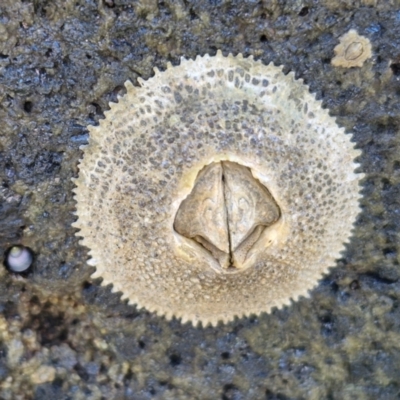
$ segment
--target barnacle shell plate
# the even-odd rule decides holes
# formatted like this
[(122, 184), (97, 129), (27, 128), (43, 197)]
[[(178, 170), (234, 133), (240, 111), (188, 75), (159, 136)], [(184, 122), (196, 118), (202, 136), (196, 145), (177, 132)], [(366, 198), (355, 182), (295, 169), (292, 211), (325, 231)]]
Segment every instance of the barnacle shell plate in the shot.
[[(238, 55), (225, 57), (219, 51), (215, 57), (205, 56), (190, 60), (182, 59), (180, 66), (169, 65), (165, 72), (155, 71), (155, 76), (146, 81), (139, 79), (140, 88), (126, 82), (127, 94), (114, 103), (98, 127), (90, 126), (90, 143), (85, 147), (75, 190), (78, 219), (74, 226), (80, 229), (83, 244), (90, 249), (90, 265), (97, 266), (93, 277), (103, 277), (103, 284), (110, 284), (130, 302), (170, 318), (174, 316), (186, 321), (216, 324), (220, 320), (227, 322), (238, 316), (268, 312), (274, 307), (280, 307), (307, 294), (325, 271), (334, 265), (351, 233), (354, 221), (359, 211), (359, 181), (362, 176), (353, 172), (358, 165), (353, 161), (359, 154), (344, 131), (313, 96), (301, 80), (295, 80), (293, 72), (285, 75), (281, 68)], [(191, 241), (175, 232), (173, 225), (179, 206), (191, 191), (200, 170), (206, 165), (223, 160), (234, 162), (250, 169), (254, 177), (267, 188), (279, 206), (281, 213), (279, 225), (267, 243), (260, 244), (252, 254), (251, 267), (234, 274), (221, 274), (212, 264), (215, 260), (206, 252), (198, 251)]]

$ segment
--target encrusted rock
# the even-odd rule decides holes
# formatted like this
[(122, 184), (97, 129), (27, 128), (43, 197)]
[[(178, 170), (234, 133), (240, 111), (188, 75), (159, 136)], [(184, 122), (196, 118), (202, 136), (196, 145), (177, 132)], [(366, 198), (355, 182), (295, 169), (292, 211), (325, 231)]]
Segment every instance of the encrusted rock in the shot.
[(169, 65), (165, 72), (155, 71), (155, 76), (147, 81), (139, 79), (140, 88), (126, 82), (127, 93), (108, 111), (98, 127), (91, 126), (89, 146), (85, 146), (75, 190), (78, 219), (74, 226), (81, 230), (76, 233), (90, 250), (90, 265), (97, 266), (93, 277), (102, 277), (105, 285), (110, 284), (132, 303), (170, 318), (174, 316), (186, 321), (216, 324), (220, 320), (227, 322), (235, 317), (269, 311), (306, 295), (341, 254), (359, 210), (359, 182), (363, 175), (354, 172), (358, 165), (354, 160), (360, 153), (345, 133), (300, 80), (295, 80), (293, 73), (283, 74), (282, 68), (238, 55), (225, 57), (219, 51), (215, 57), (205, 56), (190, 60), (182, 59), (180, 66)]
[(47, 382), (51, 382), (55, 379), (56, 371), (54, 367), (46, 365), (42, 365), (30, 376), (32, 383), (36, 384), (37, 385), (42, 384)]

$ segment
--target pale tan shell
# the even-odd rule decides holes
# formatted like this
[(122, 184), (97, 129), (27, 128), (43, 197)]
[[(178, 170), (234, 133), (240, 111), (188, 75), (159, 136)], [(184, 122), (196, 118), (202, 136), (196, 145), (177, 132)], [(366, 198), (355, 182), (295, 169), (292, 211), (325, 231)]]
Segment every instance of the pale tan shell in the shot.
[[(169, 64), (166, 72), (155, 71), (155, 76), (147, 81), (139, 79), (140, 88), (126, 82), (127, 94), (114, 103), (98, 127), (90, 126), (90, 144), (85, 147), (75, 191), (78, 219), (74, 226), (80, 229), (81, 243), (90, 249), (90, 265), (97, 266), (93, 277), (102, 277), (104, 285), (110, 284), (132, 303), (170, 318), (175, 316), (185, 321), (216, 325), (220, 320), (227, 322), (238, 316), (268, 312), (274, 307), (280, 307), (305, 296), (340, 255), (351, 233), (354, 221), (359, 211), (359, 182), (362, 176), (354, 172), (358, 165), (353, 161), (360, 153), (350, 141), (351, 137), (336, 125), (335, 121), (293, 73), (285, 75), (281, 68), (238, 55), (225, 57), (219, 51), (215, 57), (205, 56), (190, 60), (183, 59), (176, 68)], [(279, 206), (282, 214), (280, 226), (268, 246), (259, 246), (253, 259), (254, 266), (236, 274), (221, 274), (210, 267), (210, 259), (193, 250), (189, 240), (181, 237), (173, 229), (174, 218), (181, 203), (191, 191), (198, 172), (208, 163), (227, 159), (250, 168), (254, 176), (268, 189)]]
[(351, 29), (349, 32), (339, 38), (340, 42), (334, 49), (335, 57), (331, 61), (332, 65), (338, 67), (350, 68), (353, 67), (362, 67), (365, 61), (372, 56), (372, 49), (371, 44), (368, 38), (358, 35), (357, 31)]

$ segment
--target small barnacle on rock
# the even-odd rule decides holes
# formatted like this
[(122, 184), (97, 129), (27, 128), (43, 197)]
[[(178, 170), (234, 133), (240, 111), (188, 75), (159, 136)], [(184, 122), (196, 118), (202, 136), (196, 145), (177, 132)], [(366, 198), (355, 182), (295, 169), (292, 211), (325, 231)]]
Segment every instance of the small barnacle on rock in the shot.
[(238, 316), (268, 312), (274, 307), (280, 307), (306, 295), (339, 256), (350, 235), (359, 207), (359, 182), (362, 176), (354, 172), (358, 165), (353, 161), (360, 153), (351, 142), (350, 138), (300, 81), (295, 79), (293, 73), (283, 74), (282, 68), (238, 55), (225, 57), (219, 51), (214, 58), (206, 55), (195, 60), (182, 60), (179, 66), (168, 65), (166, 72), (155, 71), (155, 76), (147, 81), (139, 80), (140, 88), (126, 82), (127, 93), (114, 104), (97, 127), (91, 126), (89, 146), (85, 146), (75, 190), (78, 220), (74, 224), (84, 245), (90, 249), (90, 265), (97, 266), (93, 277), (103, 277), (103, 284), (110, 284), (132, 303), (170, 318), (174, 316), (186, 321), (216, 324), (221, 320), (227, 322)]
[(362, 67), (365, 61), (370, 58), (372, 54), (371, 51), (372, 51), (371, 44), (368, 38), (358, 35), (357, 31), (351, 30), (344, 35), (340, 37), (340, 43), (334, 48), (335, 56), (331, 61), (332, 65), (338, 67), (343, 67), (347, 68), (356, 67)]

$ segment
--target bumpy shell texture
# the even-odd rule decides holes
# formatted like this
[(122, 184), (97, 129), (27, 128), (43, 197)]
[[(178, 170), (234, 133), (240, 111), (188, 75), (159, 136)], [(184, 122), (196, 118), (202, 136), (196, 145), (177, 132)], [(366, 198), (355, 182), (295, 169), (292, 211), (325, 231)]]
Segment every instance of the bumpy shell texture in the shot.
[[(281, 307), (307, 294), (340, 255), (351, 233), (359, 208), (359, 184), (362, 174), (355, 173), (357, 165), (354, 160), (360, 153), (345, 133), (300, 80), (295, 80), (293, 72), (285, 75), (281, 68), (238, 55), (225, 57), (219, 51), (215, 57), (205, 56), (190, 60), (182, 59), (181, 65), (174, 67), (170, 64), (165, 72), (155, 71), (154, 77), (146, 81), (139, 79), (140, 88), (126, 82), (127, 94), (114, 103), (99, 126), (90, 126), (90, 143), (85, 147), (75, 190), (78, 220), (73, 225), (81, 230), (76, 234), (84, 239), (80, 242), (89, 248), (91, 259), (87, 262), (97, 268), (93, 277), (102, 277), (104, 285), (113, 284), (113, 291), (120, 291), (129, 302), (169, 318), (176, 317), (185, 322), (217, 325), (218, 321), (228, 322), (234, 318), (269, 311), (274, 307)], [(268, 189), (280, 208), (281, 218), (267, 245), (261, 241), (253, 253), (250, 267), (233, 274), (220, 273), (213, 267), (211, 257), (174, 231), (174, 220), (181, 203), (190, 193), (199, 172), (204, 166), (222, 160), (228, 160), (249, 168), (254, 176)]]

